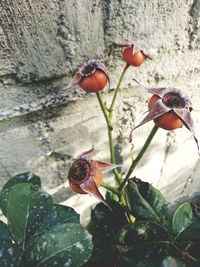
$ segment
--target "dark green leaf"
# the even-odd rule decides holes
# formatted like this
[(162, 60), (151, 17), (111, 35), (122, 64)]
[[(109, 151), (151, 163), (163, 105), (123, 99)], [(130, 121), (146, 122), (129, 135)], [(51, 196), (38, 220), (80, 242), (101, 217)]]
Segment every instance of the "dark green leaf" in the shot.
[(196, 240), (200, 240), (200, 222), (198, 221), (199, 222), (192, 223), (183, 231), (177, 236), (177, 239), (180, 240), (187, 240), (185, 241), (189, 240), (193, 241)]
[(80, 215), (77, 213), (76, 213), (74, 209), (70, 207), (61, 205), (59, 204), (54, 204), (52, 207), (52, 209), (48, 211), (48, 212), (42, 223), (36, 232), (34, 236), (40, 234), (53, 226), (59, 223), (80, 223)]
[(146, 196), (143, 195), (143, 196), (146, 200), (149, 203), (156, 213), (160, 220), (161, 221), (165, 220), (168, 216), (168, 207), (166, 199), (163, 196), (159, 190), (155, 188), (151, 185), (149, 183), (149, 188)]
[(164, 256), (168, 254), (169, 247), (168, 238), (169, 240), (168, 234), (164, 228), (152, 222), (146, 222), (137, 222), (126, 226), (120, 231), (117, 237), (118, 248), (122, 258), (126, 263), (133, 263), (135, 264), (139, 262), (144, 259), (155, 260), (161, 261)]
[(8, 181), (4, 186), (0, 193), (0, 207), (5, 217), (6, 216), (7, 218), (7, 208), (8, 196), (11, 189), (16, 185), (20, 183), (24, 183), (26, 182), (31, 183), (36, 185), (41, 186), (41, 182), (39, 177), (34, 174), (30, 172), (26, 172), (28, 173), (24, 173), (14, 176), (10, 179)]
[(10, 191), (8, 199), (8, 218), (9, 228), (12, 234), (14, 240), (24, 249), (26, 243), (30, 238), (36, 231), (41, 224), (44, 218), (48, 212), (52, 207), (52, 198), (44, 191), (39, 187), (30, 183), (22, 183), (17, 185)]
[(196, 240), (200, 239), (200, 220), (199, 215), (198, 217), (196, 213), (193, 205), (189, 203), (184, 203), (178, 207), (175, 212), (172, 219), (172, 226), (174, 234), (176, 235), (178, 240)]
[(10, 241), (4, 240), (5, 241), (0, 241), (0, 266), (3, 267), (19, 267), (23, 266), (22, 263), (22, 253), (18, 250), (16, 245), (11, 243)]
[(187, 265), (179, 260), (171, 257), (170, 255), (169, 257), (165, 258), (160, 266), (161, 267), (187, 267)]
[(110, 201), (109, 204), (112, 209), (112, 211), (102, 203), (99, 203), (92, 212), (91, 216), (91, 220), (88, 229), (92, 233), (93, 237), (94, 247), (90, 261), (86, 265), (86, 267), (94, 266), (97, 267), (107, 266), (111, 266), (114, 261), (116, 257), (115, 238), (117, 232), (124, 226), (128, 223), (124, 210), (120, 204), (114, 201)]
[(102, 203), (99, 203), (92, 212), (91, 217), (91, 221), (89, 227), (89, 229), (95, 237), (100, 237), (100, 239), (104, 239), (106, 241), (104, 242), (111, 241), (112, 243), (112, 239), (115, 235), (122, 227), (128, 223), (124, 210), (120, 204), (114, 201), (109, 203), (110, 207), (111, 207), (112, 211), (106, 206)]
[(92, 238), (90, 234), (80, 225), (75, 223), (65, 223), (61, 224), (58, 224), (51, 228), (41, 235), (36, 240), (32, 240), (26, 255), (27, 262), (28, 266), (41, 267), (49, 267), (53, 266), (58, 267), (78, 267), (82, 265), (87, 262), (91, 255), (92, 249)]
[(125, 189), (125, 192), (128, 206), (132, 213), (136, 218), (142, 219), (162, 222), (168, 217), (168, 213), (167, 202), (159, 191), (149, 184), (136, 179), (128, 181), (128, 184)]
[(117, 251), (109, 242), (104, 242), (104, 240), (93, 238), (93, 248), (92, 255), (90, 259), (84, 266), (85, 267), (109, 267), (114, 266), (114, 263), (117, 262), (118, 258)]
[(4, 222), (0, 221), (0, 242), (4, 240), (10, 242), (12, 242), (12, 238), (10, 233), (8, 227)]

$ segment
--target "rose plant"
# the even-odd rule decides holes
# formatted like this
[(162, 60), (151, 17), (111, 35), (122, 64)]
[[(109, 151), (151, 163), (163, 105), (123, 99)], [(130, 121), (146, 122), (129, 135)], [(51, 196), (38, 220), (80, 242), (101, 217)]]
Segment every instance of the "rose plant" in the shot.
[[(199, 150), (198, 142), (194, 129), (193, 121), (191, 116), (192, 104), (188, 97), (183, 95), (180, 90), (173, 88), (144, 88), (147, 92), (152, 94), (148, 103), (148, 112), (142, 121), (130, 132), (130, 143), (136, 128), (152, 120), (155, 124), (137, 155), (132, 161), (130, 166), (125, 175), (120, 172), (120, 165), (116, 165), (116, 159), (113, 140), (113, 112), (120, 87), (128, 67), (139, 67), (147, 60), (152, 58), (134, 45), (123, 45), (122, 57), (125, 64), (109, 105), (104, 103), (101, 92), (109, 82), (109, 73), (104, 64), (101, 60), (92, 60), (80, 67), (67, 88), (78, 85), (86, 92), (95, 93), (102, 111), (107, 127), (110, 155), (110, 162), (105, 163), (94, 159), (94, 148), (84, 152), (79, 151), (79, 155), (73, 160), (69, 168), (67, 179), (72, 190), (77, 194), (81, 194), (84, 202), (84, 194), (89, 194), (97, 198), (101, 202), (92, 210), (90, 221), (87, 227), (83, 227), (80, 223), (79, 216), (72, 208), (54, 202), (51, 196), (42, 189), (39, 177), (29, 172), (14, 176), (5, 184), (0, 193), (0, 207), (8, 223), (0, 222), (0, 267), (7, 267), (76, 267), (80, 266), (89, 267), (200, 267), (200, 256), (198, 252), (200, 247), (200, 207), (199, 202), (185, 202), (176, 207), (175, 211), (171, 211), (166, 200), (160, 191), (150, 184), (135, 177), (133, 172), (142, 158), (159, 128), (167, 130), (173, 130), (185, 126), (192, 134)], [(103, 173), (109, 170), (113, 172), (113, 184), (107, 183)], [(99, 189), (100, 185), (107, 189), (105, 197)]]

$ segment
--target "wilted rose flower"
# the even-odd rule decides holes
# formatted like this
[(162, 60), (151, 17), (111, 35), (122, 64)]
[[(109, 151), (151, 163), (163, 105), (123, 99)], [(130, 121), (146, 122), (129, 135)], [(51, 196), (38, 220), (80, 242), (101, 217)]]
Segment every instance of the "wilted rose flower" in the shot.
[(149, 56), (143, 52), (143, 50), (139, 48), (134, 45), (124, 45), (124, 48), (122, 56), (123, 56), (123, 60), (129, 64), (135, 67), (139, 67), (146, 59), (151, 59), (150, 56)]
[(91, 159), (94, 151), (94, 149), (93, 148), (88, 151), (81, 153), (73, 162), (69, 170), (68, 177), (70, 186), (72, 189), (74, 191), (81, 194), (88, 194), (88, 193), (94, 196), (104, 203), (104, 204), (108, 206), (107, 202), (106, 201), (99, 191), (98, 188), (100, 185), (103, 178), (102, 173), (102, 172), (106, 171), (111, 170), (119, 166), (119, 165), (107, 163)]
[(93, 92), (95, 93), (101, 91), (106, 85), (109, 80), (108, 72), (105, 66), (102, 62), (103, 61), (93, 59), (93, 60), (88, 61), (88, 63), (84, 64), (76, 73), (72, 80), (66, 88), (70, 88), (78, 84), (81, 88), (87, 92)]
[(149, 112), (147, 114), (140, 124), (135, 127), (131, 132), (130, 140), (131, 138), (133, 130), (150, 121), (153, 120), (155, 124), (161, 128), (168, 130), (173, 130), (181, 127), (184, 125), (192, 134), (197, 144), (199, 151), (198, 141), (195, 135), (193, 121), (190, 113), (193, 109), (192, 108), (192, 104), (188, 97), (182, 94), (180, 90), (173, 88), (145, 88), (148, 92), (153, 94), (148, 103)]

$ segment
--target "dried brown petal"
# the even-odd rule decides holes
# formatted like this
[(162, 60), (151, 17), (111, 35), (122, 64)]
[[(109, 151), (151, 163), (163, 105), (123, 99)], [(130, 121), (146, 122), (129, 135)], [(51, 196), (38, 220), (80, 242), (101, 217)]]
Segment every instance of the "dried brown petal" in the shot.
[(96, 184), (92, 178), (90, 177), (89, 179), (82, 184), (80, 186), (82, 190), (94, 196), (102, 202), (111, 209), (106, 201), (99, 191)]
[(75, 75), (67, 86), (66, 89), (72, 88), (74, 86), (80, 82), (83, 77), (83, 76), (78, 70)]
[(137, 128), (148, 122), (157, 118), (163, 115), (171, 110), (171, 109), (167, 107), (163, 104), (161, 99), (159, 99), (155, 104), (151, 110), (150, 110), (146, 116), (141, 122), (140, 124), (133, 128), (130, 134), (129, 140), (131, 143), (132, 139), (132, 132)]
[(197, 145), (199, 155), (200, 154), (199, 149), (199, 145), (198, 140), (195, 134), (194, 129), (193, 121), (191, 117), (190, 111), (187, 109), (186, 108), (180, 109), (176, 108), (178, 109), (174, 109), (174, 111), (178, 116), (181, 120), (187, 129), (191, 132), (196, 143)]
[(94, 148), (93, 146), (92, 148), (88, 150), (83, 152), (76, 157), (79, 159), (81, 159), (90, 160), (94, 154), (95, 149)]
[(100, 172), (105, 172), (116, 168), (121, 166), (122, 165), (112, 164), (99, 161), (93, 160), (92, 159), (92, 163), (95, 168)]

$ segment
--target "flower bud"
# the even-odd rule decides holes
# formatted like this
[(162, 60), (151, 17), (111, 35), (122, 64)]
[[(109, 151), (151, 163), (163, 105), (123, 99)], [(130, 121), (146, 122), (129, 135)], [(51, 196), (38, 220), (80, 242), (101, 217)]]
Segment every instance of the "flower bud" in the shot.
[(139, 67), (147, 58), (151, 59), (150, 57), (143, 52), (144, 51), (140, 49), (135, 47), (134, 45), (128, 45), (130, 46), (126, 46), (123, 51), (123, 60), (128, 63), (127, 64), (131, 65), (135, 67)]
[(153, 120), (157, 126), (166, 130), (172, 130), (180, 128), (184, 125), (192, 134), (197, 145), (198, 150), (199, 152), (199, 146), (198, 141), (195, 134), (194, 129), (193, 121), (191, 116), (192, 106), (191, 102), (188, 97), (183, 95), (181, 91), (177, 89), (167, 87), (169, 88), (145, 88), (147, 92), (154, 94), (150, 99), (148, 103), (149, 112), (141, 122), (131, 131), (130, 138), (130, 142), (132, 139), (132, 131), (137, 128), (150, 121)]
[(109, 81), (108, 71), (107, 70), (104, 64), (99, 60), (91, 60), (86, 64), (85, 64), (78, 70), (70, 83), (66, 88), (70, 88), (77, 84), (85, 91), (87, 92), (91, 92), (95, 93), (100, 91), (103, 90), (106, 85)]

